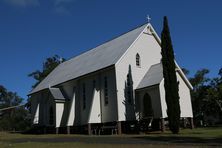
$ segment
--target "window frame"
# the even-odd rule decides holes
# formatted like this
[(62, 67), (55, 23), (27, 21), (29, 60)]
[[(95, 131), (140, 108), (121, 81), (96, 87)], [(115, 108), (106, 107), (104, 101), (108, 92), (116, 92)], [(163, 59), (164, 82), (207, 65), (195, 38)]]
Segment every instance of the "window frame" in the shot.
[(141, 67), (141, 58), (138, 52), (136, 55), (136, 65), (137, 67)]
[(87, 109), (86, 108), (86, 87), (84, 82), (82, 86), (82, 90), (83, 104), (83, 110)]
[(52, 105), (49, 107), (49, 125), (54, 125), (54, 109)]
[(104, 102), (105, 106), (108, 105), (109, 101), (108, 87), (108, 78), (106, 75), (104, 78)]

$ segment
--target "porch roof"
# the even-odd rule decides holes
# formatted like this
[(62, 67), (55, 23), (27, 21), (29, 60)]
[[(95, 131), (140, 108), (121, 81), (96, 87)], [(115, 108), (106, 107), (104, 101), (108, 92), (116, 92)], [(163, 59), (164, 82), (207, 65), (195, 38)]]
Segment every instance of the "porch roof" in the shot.
[(159, 84), (163, 78), (163, 70), (162, 65), (161, 63), (157, 63), (159, 64), (152, 65), (141, 81), (138, 86), (137, 89), (141, 89), (147, 87)]
[(65, 100), (65, 98), (59, 88), (49, 88), (50, 92), (56, 101), (57, 100)]

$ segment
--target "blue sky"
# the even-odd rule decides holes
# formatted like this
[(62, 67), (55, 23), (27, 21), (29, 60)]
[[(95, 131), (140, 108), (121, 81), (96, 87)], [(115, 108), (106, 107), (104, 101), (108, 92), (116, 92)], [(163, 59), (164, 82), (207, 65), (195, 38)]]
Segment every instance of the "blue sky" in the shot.
[(0, 84), (4, 86), (10, 91), (14, 91), (24, 98), (31, 89), (34, 80), (26, 75), (42, 67), (43, 60), (48, 57), (57, 54), (67, 59), (77, 55), (139, 25), (144, 24), (148, 13), (152, 18), (151, 22), (156, 31), (160, 34), (162, 27), (162, 22), (164, 14), (168, 16), (172, 39), (177, 60), (181, 67), (189, 69), (192, 75), (197, 70), (203, 68), (208, 68), (212, 72), (209, 76), (213, 77), (217, 75), (219, 69), (222, 65), (221, 61), (222, 49), (222, 39), (221, 35), (222, 31), (222, 0), (188, 0), (184, 1), (172, 0), (158, 0), (154, 1), (146, 0), (0, 0), (0, 61), (1, 65), (0, 76)]

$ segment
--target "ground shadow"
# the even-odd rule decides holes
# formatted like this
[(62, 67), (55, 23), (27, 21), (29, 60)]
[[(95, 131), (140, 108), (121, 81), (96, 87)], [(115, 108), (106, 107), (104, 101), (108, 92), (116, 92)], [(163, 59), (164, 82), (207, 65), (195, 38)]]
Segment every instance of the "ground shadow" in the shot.
[(209, 138), (195, 137), (187, 137), (181, 136), (183, 137), (173, 136), (147, 136), (141, 137), (139, 136), (134, 138), (146, 140), (148, 141), (159, 142), (166, 142), (170, 144), (198, 144), (215, 145), (222, 145), (222, 137)]
[(26, 138), (22, 138), (7, 140), (3, 142), (14, 143), (24, 143), (28, 141), (31, 142), (52, 143), (76, 142), (80, 143), (95, 144), (137, 144), (135, 145), (142, 144), (153, 144), (155, 145), (164, 144), (171, 145), (169, 144), (176, 145), (185, 145), (190, 146), (194, 145), (209, 146), (222, 146), (222, 137), (208, 138), (195, 137), (191, 137), (165, 136), (129, 136), (131, 137), (122, 136), (75, 136), (77, 135), (70, 137), (63, 136), (55, 137), (46, 137)]

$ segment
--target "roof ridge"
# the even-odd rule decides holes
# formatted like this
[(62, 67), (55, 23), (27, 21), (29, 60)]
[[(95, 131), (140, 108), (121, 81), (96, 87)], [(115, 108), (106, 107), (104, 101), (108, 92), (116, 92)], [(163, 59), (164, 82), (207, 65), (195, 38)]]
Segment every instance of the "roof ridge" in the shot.
[(151, 67), (159, 65), (162, 65), (161, 61), (160, 63), (157, 63), (150, 66)]
[[(44, 89), (49, 85), (54, 86), (68, 81), (95, 71), (109, 66), (116, 63), (116, 62), (121, 56), (129, 47), (133, 42), (138, 35), (147, 25), (147, 23), (144, 24), (136, 27), (109, 40), (105, 42), (78, 55), (60, 64), (40, 83), (29, 93), (29, 95), (35, 93)], [(81, 65), (81, 63), (86, 65), (83, 68)]]

